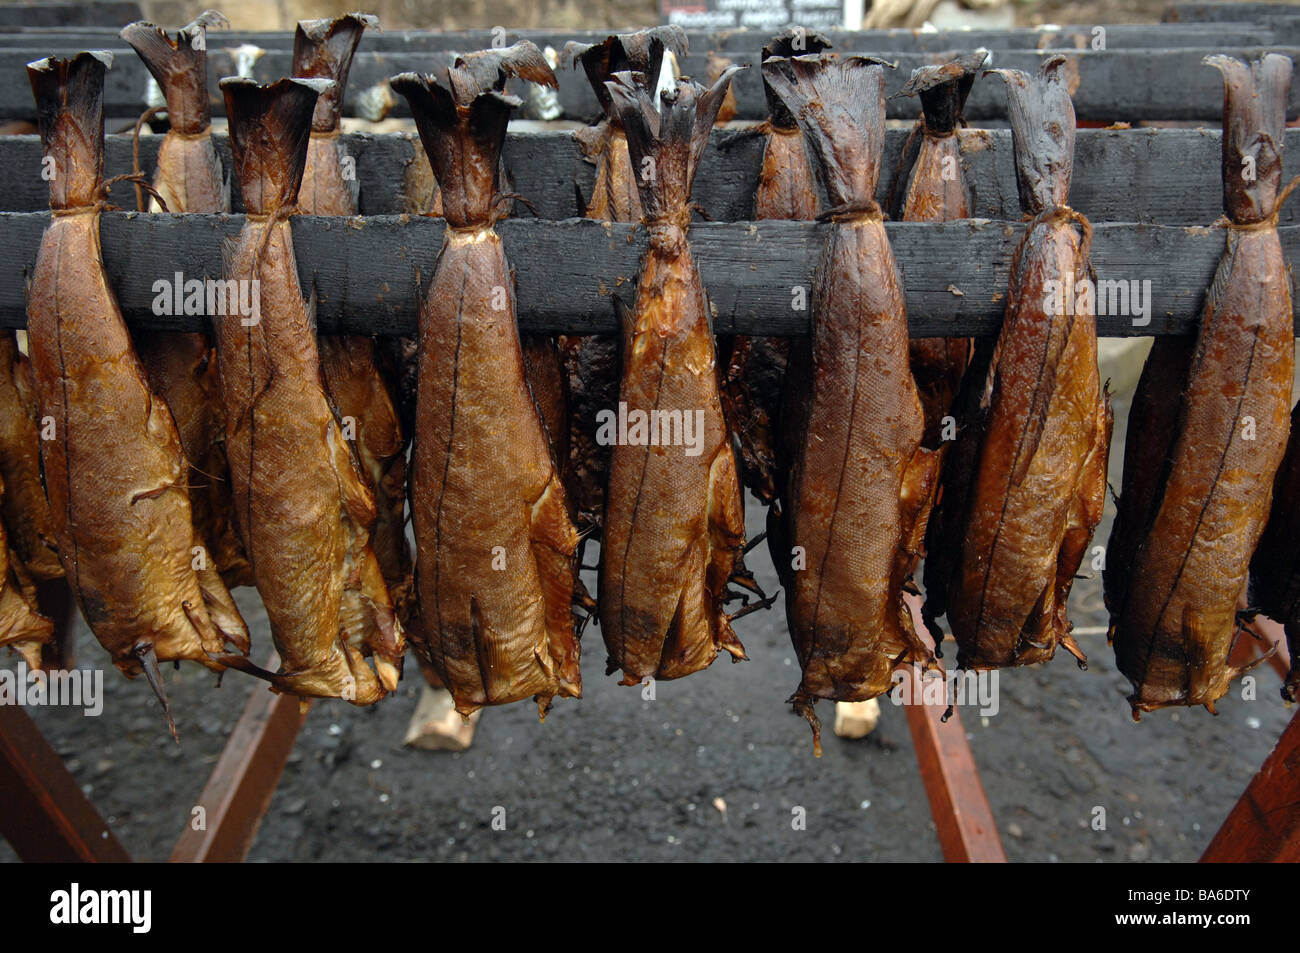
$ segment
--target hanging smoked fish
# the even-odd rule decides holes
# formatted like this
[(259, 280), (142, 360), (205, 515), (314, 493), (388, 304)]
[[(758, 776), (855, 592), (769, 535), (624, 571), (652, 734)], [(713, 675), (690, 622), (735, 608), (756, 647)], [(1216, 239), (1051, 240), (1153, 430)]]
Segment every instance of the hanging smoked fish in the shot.
[(737, 68), (731, 68), (709, 90), (684, 80), (657, 96), (645, 74), (615, 73), (606, 85), (626, 134), (651, 243), (642, 263), (634, 312), (618, 308), (623, 324), (622, 378), (619, 399), (629, 419), (642, 415), (641, 436), (629, 425), (628, 439), (616, 442), (611, 457), (599, 578), (599, 621), (609, 655), (607, 671), (623, 671), (622, 685), (637, 685), (648, 677), (671, 680), (708, 667), (723, 649), (737, 661), (746, 657), (724, 610), (727, 586), (739, 564), (744, 538), (743, 506), (736, 464), (722, 409), (708, 305), (687, 241), (691, 185), (719, 106)]
[[(371, 547), (377, 557), (394, 606), (406, 629), (410, 630), (413, 619), (408, 604), (411, 597), (412, 560), (405, 532), (406, 444), (397, 409), (395, 387), (382, 372), (375, 338), (355, 335), (321, 335), (318, 340), (325, 389), (346, 436), (352, 442), (376, 503), (377, 517), (371, 536)], [(361, 14), (349, 14), (338, 18), (299, 21), (294, 40), (293, 76), (331, 80), (335, 85), (317, 98), (298, 207), (304, 215), (357, 215), (360, 188), (354, 161), (340, 139), (341, 108), (352, 58), (365, 28), (377, 24), (377, 17)]]
[[(172, 413), (190, 469), (187, 477), (196, 531), (228, 586), (248, 585), (253, 582), (233, 520), (233, 505), (225, 446), (225, 424), (212, 340), (207, 333), (163, 333), (137, 330), (132, 337), (152, 389), (165, 400)], [(173, 35), (144, 20), (129, 25), (119, 34), (134, 48), (165, 95), (170, 128), (160, 144), (153, 184), (169, 212), (214, 213), (230, 211), (230, 181), (213, 144), (207, 84), (206, 28), (227, 25), (224, 17), (214, 11), (208, 11)]]
[(1290, 670), (1281, 691), (1284, 700), (1295, 703), (1300, 686), (1300, 435), (1300, 404), (1292, 412), (1290, 425), (1291, 439), (1275, 480), (1271, 513), (1252, 561), (1249, 605), (1284, 626), (1291, 661)]
[[(769, 504), (776, 498), (776, 444), (773, 427), (779, 416), (783, 382), (791, 345), (788, 338), (736, 335), (718, 345), (725, 365), (723, 400), (730, 430), (740, 441), (742, 482), (762, 501)], [(764, 153), (755, 195), (754, 219), (812, 221), (820, 212), (817, 182), (795, 119), (773, 93), (765, 75), (764, 82), (770, 118), (755, 131), (765, 139)], [(762, 59), (818, 54), (832, 46), (827, 37), (795, 27), (776, 35), (762, 50)]]
[[(1187, 363), (1176, 420), (1164, 459), (1139, 469), (1144, 491), (1122, 528), (1128, 538), (1112, 539), (1111, 548), (1127, 552), (1127, 577), (1106, 576), (1112, 639), (1119, 669), (1134, 686), (1129, 700), (1135, 715), (1173, 705), (1205, 705), (1210, 711), (1243, 669), (1229, 664), (1230, 649), (1239, 632), (1238, 610), (1246, 594), (1249, 564), (1269, 515), (1275, 477), (1287, 447), (1294, 350), (1291, 275), (1277, 232), (1277, 213), (1291, 186), (1279, 193), (1292, 63), (1288, 57), (1272, 54), (1248, 64), (1226, 56), (1210, 56), (1203, 62), (1222, 71), (1225, 83), (1222, 153), (1226, 246), (1205, 303), (1195, 349)], [(1288, 607), (1272, 598), (1285, 590), (1261, 572), (1262, 593), (1285, 624)], [(1140, 387), (1171, 387), (1159, 374), (1144, 375)], [(1256, 563), (1264, 571), (1276, 539)], [(1152, 487), (1146, 469), (1158, 467), (1158, 475)], [(1132, 492), (1127, 472), (1122, 492)]]
[[(18, 653), (31, 670), (41, 669), (42, 648), (53, 636), (53, 623), (36, 609), (36, 589), (18, 557), (10, 548), (4, 526), (0, 524), (0, 648), (8, 648)], [(6, 488), (0, 479), (0, 502), (5, 502)]]
[(234, 76), (222, 80), (234, 160), (248, 212), (238, 241), (226, 248), (225, 278), (258, 288), (258, 312), (250, 316), (228, 315), (217, 322), (217, 347), (227, 419), (227, 440), (238, 524), (281, 662), (278, 673), (266, 673), (244, 660), (237, 667), (271, 681), (274, 689), (303, 696), (340, 697), (360, 706), (372, 703), (397, 687), (405, 644), (369, 535), (377, 517), (374, 499), (323, 390), (313, 319), (300, 291), (290, 224), (307, 155), (311, 122), (318, 94), (329, 90), (330, 81), (286, 79), (265, 86)]
[[(666, 51), (684, 57), (688, 45), (683, 31), (677, 26), (661, 26), (626, 34), (612, 35), (598, 44), (567, 43), (564, 55), (575, 67), (581, 64), (602, 108), (602, 118), (596, 125), (579, 130), (577, 137), (585, 156), (596, 165), (595, 184), (585, 211), (586, 218), (615, 222), (639, 222), (642, 211), (623, 124), (605, 83), (619, 71), (639, 72), (655, 82), (661, 71)], [(604, 515), (604, 499), (611, 447), (597, 442), (600, 412), (615, 409), (618, 403), (620, 343), (616, 335), (566, 336), (559, 339), (568, 385), (569, 418), (568, 455), (562, 461), (565, 486), (580, 525), (599, 529)]]
[[(962, 112), (976, 75), (989, 57), (985, 50), (954, 58), (945, 64), (916, 68), (901, 93), (920, 97), (923, 111), (912, 136), (921, 139), (895, 216), (907, 221), (944, 221), (971, 217), (971, 196), (963, 173), (958, 128), (964, 125)], [(942, 443), (943, 418), (948, 416), (972, 353), (971, 339), (955, 337), (913, 338), (910, 347), (912, 373), (917, 385), (926, 420), (925, 446), (935, 448)]]
[(1006, 81), (1021, 206), (1032, 217), (1013, 257), (1005, 317), (988, 369), (969, 383), (978, 400), (974, 414), (968, 414), (944, 472), (942, 495), (927, 546), (925, 619), (938, 634), (936, 618), (945, 612), (959, 647), (958, 666), (964, 669), (1023, 665), (1052, 659), (1059, 643), (1083, 663), (1084, 657), (1072, 635), (1065, 605), (1077, 570), (1102, 512), (1110, 431), (1109, 400), (1099, 381), (1092, 297), (1084, 291), (1094, 279), (1089, 257), (1091, 225), (1067, 205), (1074, 141), (1073, 107), (1062, 75), (1063, 57), (1045, 61), (1036, 77), (1016, 70), (989, 70)]
[(509, 76), (554, 88), (556, 79), (537, 46), (522, 43), (458, 57), (439, 75), (403, 74), (392, 79), (392, 88), (408, 100), (441, 192), (447, 231), (419, 317), (418, 385), (411, 479), (412, 518), (417, 550), (415, 578), (424, 635), (419, 649), (453, 697), (457, 710), (466, 715), (481, 707), (534, 697), (543, 716), (555, 696), (580, 697), (581, 679), (573, 610), (577, 540), (557, 468), (525, 372), (517, 325), (513, 281), (494, 225), (502, 199), (499, 160), (510, 114), (522, 101), (503, 92)]
[(174, 420), (165, 402), (150, 391), (104, 269), (98, 232), (105, 185), (102, 181), (104, 76), (110, 53), (82, 53), (70, 59), (46, 59), (27, 66), (38, 108), (45, 155), (55, 170), (50, 182), (52, 217), (43, 237), (28, 293), (28, 335), (39, 418), (53, 424), (53, 438), (39, 441), (56, 546), (71, 588), (88, 625), (122, 671), (131, 677), (144, 671), (162, 699), (157, 662), (188, 659), (219, 670), (214, 656), (248, 651), (247, 630), (215, 568), (199, 558), (186, 483), (188, 470)]
[(880, 61), (854, 56), (841, 60), (825, 55), (769, 58), (762, 67), (770, 89), (800, 126), (827, 193), (831, 228), (811, 294), (813, 320), (811, 337), (792, 344), (781, 425), (787, 471), (780, 478), (781, 509), (769, 511), (769, 531), (787, 596), (787, 614), (803, 677), (791, 701), (813, 727), (815, 751), (820, 754), (820, 725), (813, 708), (816, 700), (863, 701), (889, 691), (893, 670), (908, 662), (932, 667), (934, 657), (915, 631), (903, 598), (926, 525), (940, 456), (920, 446), (925, 420), (908, 364), (908, 333), (903, 285), (874, 196), (881, 162), (885, 127), (884, 75)]
[(0, 507), (10, 549), (33, 579), (46, 580), (64, 577), (65, 573), (57, 554), (54, 529), (40, 469), (40, 436), (30, 360), (20, 351), (15, 330), (0, 331), (0, 473), (4, 486), (3, 501)]

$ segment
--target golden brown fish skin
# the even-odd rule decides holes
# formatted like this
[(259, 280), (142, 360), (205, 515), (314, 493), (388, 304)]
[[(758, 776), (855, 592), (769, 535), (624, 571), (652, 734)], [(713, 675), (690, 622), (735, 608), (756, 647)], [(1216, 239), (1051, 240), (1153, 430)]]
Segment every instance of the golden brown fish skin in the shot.
[[(418, 623), (412, 602), (413, 564), (405, 532), (406, 444), (395, 402), (395, 389), (381, 371), (373, 337), (353, 335), (324, 335), (317, 339), (326, 394), (353, 447), (375, 502), (377, 517), (371, 532), (371, 547), (377, 558), (394, 607), (408, 633)], [(298, 206), (305, 215), (357, 215), (359, 192), (356, 173), (347, 171), (347, 153), (340, 138), (341, 105), (353, 55), (365, 28), (375, 22), (372, 16), (349, 14), (338, 18), (300, 21), (295, 32), (293, 70), (294, 76), (332, 80), (335, 85), (317, 98)]]
[(234, 316), (219, 321), (217, 339), (227, 423), (227, 440), (238, 524), (281, 659), (280, 671), (272, 675), (242, 664), (243, 669), (268, 678), (275, 690), (313, 697), (339, 697), (358, 705), (372, 704), (396, 687), (405, 645), (369, 535), (377, 515), (374, 500), (325, 394), (313, 325), (299, 286), (288, 217), (306, 157), (310, 115), (323, 80), (282, 80), (267, 87), (234, 77), (222, 81), (232, 133), (232, 147), (248, 210), (245, 225), (225, 264), (226, 279), (260, 282), (260, 310), (256, 320)]
[[(1051, 209), (1033, 222), (1017, 250), (1012, 269), (1012, 287), (999, 340), (989, 411), (957, 575), (946, 613), (959, 647), (958, 665), (966, 669), (1029, 664), (1050, 659), (1070, 634), (1057, 577), (1060, 562), (1072, 578), (1097, 522), (1073, 530), (1084, 539), (1076, 554), (1062, 552), (1084, 482), (1090, 496), (1105, 472), (1105, 403), (1097, 373), (1095, 328), (1090, 305), (1066, 316), (1043, 307), (1049, 281), (1073, 282), (1090, 273), (1085, 245), (1068, 210)], [(1084, 515), (1100, 517), (1100, 510), (1088, 504)]]
[[(723, 402), (729, 428), (739, 441), (742, 483), (761, 501), (770, 505), (777, 495), (777, 444), (774, 431), (779, 415), (790, 346), (789, 338), (736, 335), (718, 345), (724, 367)], [(755, 192), (754, 219), (814, 221), (820, 210), (817, 182), (796, 121), (764, 81), (770, 119), (755, 129), (765, 139), (763, 159)], [(832, 45), (824, 35), (790, 27), (774, 36), (762, 49), (762, 58), (819, 53)]]
[(1251, 563), (1249, 605), (1284, 626), (1291, 659), (1290, 670), (1280, 692), (1284, 700), (1295, 703), (1300, 685), (1300, 404), (1291, 415), (1288, 449), (1275, 479), (1271, 513)]
[[(912, 135), (920, 135), (919, 149), (908, 175), (901, 211), (904, 221), (945, 221), (971, 217), (971, 197), (963, 172), (958, 128), (965, 124), (961, 113), (977, 72), (988, 56), (983, 51), (955, 58), (944, 64), (922, 67), (914, 71), (902, 93), (921, 97), (923, 113)], [(973, 342), (967, 338), (914, 338), (910, 344), (912, 373), (917, 385), (926, 420), (925, 446), (935, 448), (942, 444), (943, 420), (950, 412), (971, 357)]]
[[(1119, 669), (1134, 686), (1129, 700), (1135, 715), (1173, 705), (1204, 705), (1211, 711), (1241, 670), (1227, 660), (1238, 631), (1238, 607), (1246, 592), (1249, 564), (1268, 519), (1275, 477), (1286, 450), (1294, 356), (1291, 276), (1275, 229), (1286, 104), (1292, 65), (1288, 58), (1271, 54), (1249, 65), (1227, 57), (1208, 57), (1205, 62), (1222, 70), (1226, 87), (1223, 144), (1224, 200), (1229, 219), (1225, 250), (1208, 293), (1163, 484), (1132, 560), (1132, 580), (1121, 603), (1112, 608), (1112, 639)], [(1241, 157), (1247, 154), (1257, 157), (1255, 181), (1243, 180)]]
[[(10, 547), (4, 525), (0, 523), (0, 648), (9, 648), (18, 654), (31, 670), (42, 668), (42, 647), (53, 640), (53, 622), (37, 610), (36, 589), (17, 554)], [(7, 496), (7, 488), (0, 479), (0, 499)]]
[[(508, 74), (554, 87), (555, 80), (540, 51), (528, 42), (460, 57), (442, 77), (402, 74), (391, 83), (409, 101), (442, 193), (448, 228), (420, 314), (416, 422), (412, 452), (411, 507), (418, 555), (416, 577), (425, 641), (418, 647), (464, 715), (484, 706), (535, 697), (543, 714), (554, 696), (580, 697), (581, 677), (573, 613), (577, 538), (558, 471), (526, 374), (516, 321), (513, 281), (494, 224), (500, 185), (500, 154), (510, 113), (521, 101), (502, 92)], [(492, 306), (505, 288), (507, 308)]]
[[(176, 334), (139, 331), (132, 338), (152, 389), (165, 400), (174, 417), (190, 469), (188, 479), (195, 530), (228, 586), (251, 585), (251, 573), (234, 525), (229, 473), (224, 447), (225, 427), (215, 356), (210, 336), (203, 333)], [(217, 20), (201, 17), (172, 36), (146, 21), (129, 24), (120, 34), (135, 49), (165, 94), (171, 126), (160, 146), (153, 183), (171, 213), (212, 213), (230, 211), (229, 181), (213, 144), (206, 84), (206, 42), (194, 43), (206, 34), (206, 27)], [(161, 211), (151, 199), (148, 209)]]
[[(1091, 297), (1074, 298), (1076, 282), (1093, 277), (1088, 255), (1092, 227), (1066, 204), (1073, 148), (1073, 109), (1059, 72), (1063, 59), (1046, 60), (1036, 78), (1014, 70), (995, 71), (1007, 81), (1022, 205), (1033, 217), (1013, 257), (1006, 314), (983, 386), (974, 424), (959, 435), (955, 456), (962, 468), (951, 476), (955, 492), (948, 499), (949, 473), (944, 474), (944, 497), (937, 520), (945, 535), (932, 544), (956, 549), (926, 568), (927, 621), (945, 612), (959, 647), (958, 666), (977, 669), (1029, 664), (1049, 660), (1061, 644), (1082, 662), (1084, 657), (1071, 636), (1066, 603), (1072, 582), (1101, 514), (1110, 428), (1109, 400), (1099, 382)], [(1047, 294), (1054, 285), (1065, 289), (1056, 300)], [(978, 440), (978, 451), (961, 444)]]
[(700, 429), (699, 454), (691, 455), (684, 446), (616, 443), (612, 450), (601, 554), (599, 619), (609, 656), (607, 671), (623, 670), (623, 685), (636, 685), (646, 678), (674, 679), (708, 667), (723, 649), (737, 660), (746, 658), (723, 607), (726, 588), (738, 565), (744, 541), (743, 505), (736, 465), (723, 413), (707, 303), (686, 237), (691, 183), (714, 118), (736, 69), (731, 69), (708, 90), (687, 82), (678, 82), (673, 99), (658, 107), (642, 76), (617, 72), (606, 85), (626, 129), (634, 169), (652, 157), (657, 171), (653, 181), (639, 183), (651, 242), (643, 261), (634, 313), (625, 315), (620, 400), (631, 411), (676, 413)]
[(903, 286), (874, 197), (884, 140), (884, 82), (880, 63), (866, 57), (771, 57), (762, 66), (769, 86), (797, 120), (827, 191), (832, 225), (814, 281), (812, 335), (792, 344), (782, 416), (782, 458), (790, 462), (781, 482), (781, 505), (770, 512), (769, 527), (787, 595), (787, 614), (803, 677), (791, 701), (813, 726), (815, 751), (820, 755), (819, 724), (812, 707), (817, 699), (864, 700), (889, 691), (894, 670), (905, 662), (933, 666), (933, 656), (915, 631), (903, 597), (931, 507), (940, 455), (920, 446), (925, 420), (909, 366), (909, 343)]
[(1133, 562), (1160, 501), (1178, 431), (1184, 393), (1197, 342), (1195, 337), (1163, 335), (1154, 338), (1130, 406), (1119, 498), (1116, 503), (1116, 512), (1106, 549), (1103, 575), (1105, 604), (1112, 615), (1119, 613), (1133, 578)]
[[(962, 111), (978, 68), (984, 64), (984, 53), (959, 58), (940, 66), (924, 66), (914, 72), (903, 91), (921, 97), (924, 111), (917, 125), (921, 144), (907, 180), (902, 209), (903, 221), (949, 221), (955, 218), (971, 218), (970, 191), (962, 172), (961, 144), (957, 137), (957, 127), (962, 124)], [(970, 338), (914, 338), (911, 344), (911, 370), (920, 395), (920, 405), (926, 414), (926, 447), (937, 447), (943, 443), (944, 416), (948, 416), (972, 355)]]
[(53, 418), (56, 439), (41, 441), (42, 462), (55, 537), (69, 584), (92, 631), (127, 675), (137, 675), (152, 656), (158, 661), (189, 659), (219, 670), (214, 654), (248, 651), (248, 634), (215, 569), (194, 570), (196, 542), (186, 484), (187, 468), (175, 424), (164, 402), (151, 393), (104, 270), (99, 235), (103, 129), (102, 108), (104, 64), (88, 53), (69, 60), (50, 60), (27, 68), (42, 116), (42, 138), (61, 173), (51, 184), (52, 219), (42, 241), (29, 293), (28, 333), (39, 416)]
[(0, 507), (10, 550), (32, 578), (38, 580), (61, 578), (66, 574), (57, 556), (53, 526), (40, 470), (40, 438), (37, 421), (36, 404), (30, 361), (20, 351), (15, 330), (0, 331), (0, 474), (5, 488)]
[[(685, 33), (677, 26), (659, 26), (631, 33), (612, 35), (598, 44), (567, 43), (563, 56), (575, 67), (582, 66), (602, 108), (601, 122), (578, 131), (577, 138), (586, 158), (596, 165), (595, 183), (584, 214), (589, 219), (614, 222), (640, 222), (643, 212), (622, 121), (604, 83), (618, 71), (633, 71), (657, 78), (666, 50), (683, 57), (687, 47)], [(577, 521), (596, 530), (590, 538), (598, 538), (604, 512), (611, 448), (597, 441), (598, 413), (615, 408), (618, 403), (621, 344), (614, 335), (560, 336), (558, 344), (568, 382), (569, 415), (568, 454), (561, 458), (563, 480)]]

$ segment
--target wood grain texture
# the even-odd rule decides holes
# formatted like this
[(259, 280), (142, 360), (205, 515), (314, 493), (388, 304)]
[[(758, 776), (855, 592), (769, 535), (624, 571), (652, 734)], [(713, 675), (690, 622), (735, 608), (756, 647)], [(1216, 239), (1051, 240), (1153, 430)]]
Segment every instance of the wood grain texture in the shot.
[[(1254, 59), (1271, 50), (1300, 60), (1300, 49), (1290, 45), (1260, 46), (1269, 40), (1263, 38), (1244, 47), (1218, 43), (1187, 48), (1157, 49), (1112, 46), (1104, 51), (1070, 50), (1068, 54), (1079, 81), (1071, 87), (1077, 117), (1084, 121), (1189, 120), (1219, 120), (1221, 112), (1221, 81), (1201, 61), (1209, 53), (1226, 53), (1241, 59)], [(363, 50), (354, 58), (343, 115), (357, 116), (358, 100), (368, 88), (404, 71), (428, 72), (447, 60), (447, 53)], [(139, 58), (120, 54), (106, 77), (104, 112), (109, 117), (137, 117), (145, 108), (146, 71)], [(914, 98), (895, 96), (915, 68), (948, 58), (948, 52), (875, 49), (858, 51), (844, 45), (840, 52), (867, 52), (897, 63), (886, 79), (889, 118), (916, 118), (920, 106)], [(581, 71), (560, 70), (558, 94), (565, 118), (588, 120), (600, 114), (595, 96)], [(757, 67), (738, 73), (733, 83), (739, 119), (765, 119), (767, 107)], [(994, 82), (975, 85), (964, 113), (971, 122), (1006, 117), (1005, 98)], [(219, 78), (237, 73), (233, 50), (214, 40), (209, 49), (209, 87), (214, 117), (225, 113), (217, 87)], [(0, 120), (32, 118), (36, 109), (24, 85), (13, 80), (0, 86)], [(253, 65), (252, 79), (267, 84), (292, 73), (292, 50), (270, 48)], [(19, 78), (25, 64), (50, 55), (49, 43), (0, 50), (0, 76)], [(1035, 71), (1045, 52), (1037, 49), (1011, 49), (998, 52), (997, 67)], [(708, 76), (708, 51), (689, 53), (679, 64), (685, 76)], [(1300, 115), (1300, 84), (1293, 84), (1287, 111), (1288, 119)], [(757, 49), (747, 56), (728, 49), (727, 54), (740, 63), (758, 61)], [(397, 103), (392, 115), (410, 115), (405, 102)], [(972, 41), (962, 39), (957, 48), (970, 50)]]
[[(412, 334), (418, 303), (442, 240), (443, 220), (400, 216), (348, 218), (297, 216), (291, 221), (303, 294), (317, 293), (317, 321), (322, 333)], [(641, 226), (574, 220), (554, 222), (512, 219), (498, 225), (516, 274), (521, 331), (616, 334), (612, 295), (631, 303), (647, 234)], [(1002, 319), (1010, 260), (1024, 228), (1020, 223), (971, 220), (947, 223), (888, 223), (887, 230), (905, 279), (911, 336), (978, 336), (996, 333)], [(691, 246), (712, 304), (715, 333), (806, 334), (809, 313), (791, 310), (795, 286), (810, 287), (827, 228), (819, 223), (771, 222), (695, 223), (690, 232)], [(1098, 333), (1107, 337), (1192, 333), (1225, 243), (1222, 229), (1103, 223), (1095, 227), (1092, 258), (1100, 279), (1151, 280), (1151, 323), (1138, 327), (1126, 316), (1098, 316)], [(221, 276), (221, 238), (239, 233), (243, 215), (142, 216), (135, 213), (106, 213), (100, 233), (110, 281), (129, 324), (156, 329), (193, 330), (207, 325), (205, 316), (161, 317), (153, 314), (154, 281)], [(0, 263), (0, 326), (25, 326), (25, 284), (49, 215), (45, 213), (0, 213), (0, 246), (11, 251)], [(1300, 226), (1279, 229), (1285, 257), (1300, 262)]]
[[(1094, 222), (1150, 222), (1174, 225), (1208, 225), (1222, 214), (1219, 129), (1143, 128), (1126, 130), (1081, 129), (1077, 133), (1070, 203)], [(581, 217), (594, 183), (595, 167), (585, 160), (571, 131), (515, 132), (509, 135), (503, 152), (511, 188), (536, 205), (539, 218), (550, 220)], [(692, 196), (712, 222), (748, 221), (754, 217), (754, 197), (762, 159), (763, 138), (739, 129), (715, 131), (697, 174)], [(380, 135), (354, 134), (341, 137), (346, 149), (355, 160), (361, 215), (389, 215), (407, 212), (406, 172), (420, 149), (414, 134), (393, 133)], [(972, 189), (974, 218), (1020, 220), (1009, 131), (1005, 129), (969, 129), (960, 131), (962, 172)], [(37, 136), (0, 136), (0, 167), (17, 171), (0, 179), (0, 209), (13, 212), (41, 211), (48, 207), (48, 183), (40, 177), (42, 150)], [(910, 129), (892, 129), (887, 132), (877, 200), (885, 204), (900, 171), (899, 159)], [(131, 137), (127, 135), (106, 136), (105, 177), (131, 172)], [(1300, 129), (1289, 130), (1283, 181), (1300, 174)], [(162, 136), (144, 136), (141, 141), (141, 166), (152, 171)], [(129, 208), (134, 205), (129, 182), (116, 187), (113, 200)], [(1300, 201), (1282, 207), (1280, 225), (1296, 224)], [(218, 134), (213, 138), (226, 169), (231, 167), (227, 136)], [(232, 183), (233, 210), (244, 211), (243, 199), (237, 183)], [(515, 216), (532, 217), (527, 207), (516, 205)]]

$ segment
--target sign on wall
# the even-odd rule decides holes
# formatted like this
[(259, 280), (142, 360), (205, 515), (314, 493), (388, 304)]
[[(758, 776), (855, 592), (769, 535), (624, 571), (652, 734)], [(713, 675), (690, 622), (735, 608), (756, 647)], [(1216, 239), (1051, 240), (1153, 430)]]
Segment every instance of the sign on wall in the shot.
[(664, 22), (688, 29), (709, 30), (747, 28), (772, 33), (788, 25), (796, 25), (815, 30), (842, 28), (860, 28), (864, 0), (659, 0), (660, 13)]

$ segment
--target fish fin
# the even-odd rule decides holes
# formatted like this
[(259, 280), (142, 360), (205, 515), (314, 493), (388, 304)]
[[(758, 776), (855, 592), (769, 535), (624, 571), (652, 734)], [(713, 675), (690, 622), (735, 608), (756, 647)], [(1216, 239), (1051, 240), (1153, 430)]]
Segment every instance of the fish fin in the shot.
[(307, 299), (305, 304), (307, 325), (314, 336), (317, 332), (317, 315), (318, 295), (315, 281), (313, 281), (311, 293)]
[(635, 312), (617, 295), (613, 295), (612, 298), (614, 310), (623, 335), (626, 340), (630, 340), (635, 331)]
[(815, 703), (816, 699), (806, 693), (802, 686), (788, 699), (788, 703), (792, 704), (795, 712), (805, 718), (813, 732), (814, 757), (821, 758), (823, 753), (821, 742), (821, 723), (815, 712)]
[(163, 683), (154, 645), (152, 641), (142, 639), (133, 646), (132, 653), (139, 662), (149, 683), (160, 703), (167, 719), (171, 735), (178, 745), (179, 738), (167, 695)]

